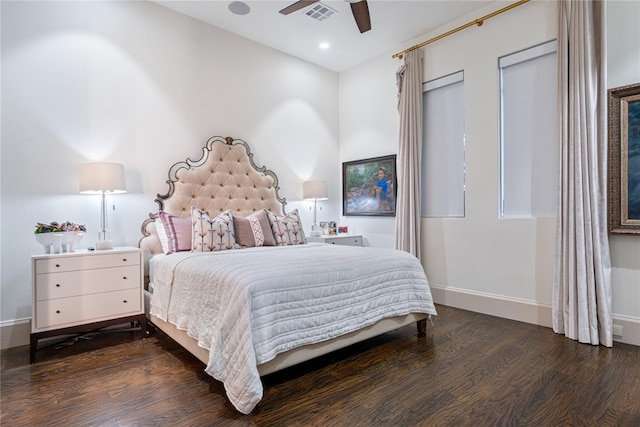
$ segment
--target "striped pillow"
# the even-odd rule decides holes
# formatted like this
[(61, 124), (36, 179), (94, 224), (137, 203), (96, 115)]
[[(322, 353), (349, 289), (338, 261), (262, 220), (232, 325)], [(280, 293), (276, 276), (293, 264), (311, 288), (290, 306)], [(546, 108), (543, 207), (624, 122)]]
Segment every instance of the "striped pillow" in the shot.
[(166, 235), (166, 248), (163, 242), (163, 249), (166, 254), (182, 251), (190, 251), (192, 246), (192, 225), (191, 218), (183, 218), (161, 211), (158, 214), (163, 228)]

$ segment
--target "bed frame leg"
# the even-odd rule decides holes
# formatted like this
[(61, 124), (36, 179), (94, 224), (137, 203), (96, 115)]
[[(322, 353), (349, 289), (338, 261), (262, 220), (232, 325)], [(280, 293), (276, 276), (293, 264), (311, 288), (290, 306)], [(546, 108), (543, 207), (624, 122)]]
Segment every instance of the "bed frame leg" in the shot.
[(418, 335), (421, 336), (426, 335), (427, 323), (427, 319), (422, 319), (417, 322), (417, 327)]

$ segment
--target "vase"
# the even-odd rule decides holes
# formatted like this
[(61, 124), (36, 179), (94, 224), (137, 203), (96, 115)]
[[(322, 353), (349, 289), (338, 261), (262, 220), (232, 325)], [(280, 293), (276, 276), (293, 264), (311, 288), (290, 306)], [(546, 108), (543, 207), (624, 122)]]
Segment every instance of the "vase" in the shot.
[(60, 232), (38, 233), (35, 234), (36, 240), (43, 246), (45, 253), (75, 252), (78, 244), (81, 240), (85, 233), (85, 232), (70, 231), (66, 232)]

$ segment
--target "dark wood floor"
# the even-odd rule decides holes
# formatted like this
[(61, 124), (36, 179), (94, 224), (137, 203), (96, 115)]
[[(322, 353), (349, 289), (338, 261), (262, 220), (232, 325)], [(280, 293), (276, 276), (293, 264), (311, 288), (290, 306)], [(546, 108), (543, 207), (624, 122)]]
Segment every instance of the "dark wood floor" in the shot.
[(39, 351), (36, 364), (28, 365), (28, 347), (3, 350), (2, 356), (0, 425), (5, 426), (205, 426), (209, 425), (240, 426), (571, 426), (640, 426), (640, 347), (618, 344), (612, 349), (580, 344), (553, 333), (550, 329), (446, 307), (438, 306), (439, 316), (429, 325), (426, 337), (418, 337), (413, 325), (285, 371), (264, 377), (265, 397), (251, 415), (240, 415), (226, 400), (223, 386), (203, 372), (204, 365), (158, 331), (143, 340), (140, 332), (111, 332), (58, 349), (52, 347)]

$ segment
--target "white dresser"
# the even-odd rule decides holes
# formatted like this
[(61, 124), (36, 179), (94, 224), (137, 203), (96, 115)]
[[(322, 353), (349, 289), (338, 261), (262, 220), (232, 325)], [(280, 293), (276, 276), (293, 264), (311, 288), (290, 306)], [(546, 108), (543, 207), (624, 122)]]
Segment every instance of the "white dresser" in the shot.
[(146, 317), (144, 311), (143, 296), (142, 253), (140, 249), (133, 247), (120, 247), (109, 250), (95, 251), (81, 250), (74, 252), (54, 254), (36, 254), (31, 256), (33, 293), (30, 350), (30, 361), (34, 363), (39, 339), (53, 336), (85, 332), (116, 324), (138, 321), (142, 330), (146, 332)]
[(307, 237), (307, 241), (312, 242), (319, 242), (339, 245), (356, 246), (362, 246), (362, 235), (352, 235), (340, 234), (338, 235), (330, 235), (318, 237)]

